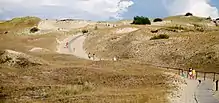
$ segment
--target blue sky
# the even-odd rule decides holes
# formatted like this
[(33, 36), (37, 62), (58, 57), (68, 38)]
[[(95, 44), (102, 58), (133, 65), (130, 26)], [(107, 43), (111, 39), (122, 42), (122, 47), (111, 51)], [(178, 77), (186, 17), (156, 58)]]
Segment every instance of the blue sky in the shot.
[(10, 19), (14, 17), (27, 16), (37, 16), (43, 18), (50, 18), (54, 19), (67, 18), (71, 18), (95, 20), (108, 20), (109, 18), (120, 19), (131, 19), (137, 15), (142, 16), (146, 16), (151, 18), (160, 17), (165, 17), (171, 15), (176, 15), (183, 14), (186, 12), (191, 12), (198, 16), (206, 16), (219, 17), (217, 8), (219, 8), (219, 0), (0, 0), (0, 19)]
[[(134, 2), (134, 3), (129, 9), (128, 7), (128, 12), (124, 13), (123, 17), (124, 16), (126, 18), (130, 18), (134, 16), (139, 15), (145, 16), (153, 18), (160, 17), (164, 17), (172, 15), (173, 15), (175, 14), (170, 14), (166, 8), (165, 7), (162, 1), (163, 0), (147, 0), (149, 1), (143, 0), (133, 0)], [(210, 0), (209, 4), (213, 7), (216, 7), (219, 11), (219, 0)], [(207, 1), (205, 0), (192, 0), (195, 1)], [(201, 5), (200, 8), (203, 8)], [(170, 5), (169, 5), (167, 6), (172, 6)], [(172, 1), (170, 0), (168, 0), (170, 1)], [(177, 0), (179, 1), (181, 0)], [(187, 1), (185, 0), (183, 0), (185, 1)], [(172, 0), (173, 1), (175, 0)], [(188, 1), (190, 0), (187, 0)], [(179, 5), (180, 7), (180, 4)], [(189, 10), (188, 11), (189, 13)]]
[(161, 1), (162, 0), (149, 0), (151, 1), (147, 0), (149, 1), (143, 0), (134, 0), (134, 4), (129, 8), (128, 7), (128, 12), (124, 13), (124, 18), (132, 18), (133, 16), (140, 15), (154, 18), (157, 17), (163, 17), (168, 16), (168, 12), (163, 5)]

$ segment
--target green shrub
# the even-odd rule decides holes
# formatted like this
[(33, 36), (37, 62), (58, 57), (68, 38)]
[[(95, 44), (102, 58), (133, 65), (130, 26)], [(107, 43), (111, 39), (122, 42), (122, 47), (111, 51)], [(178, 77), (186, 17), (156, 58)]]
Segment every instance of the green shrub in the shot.
[(150, 20), (149, 19), (149, 18), (141, 16), (138, 16), (134, 17), (134, 19), (132, 23), (133, 24), (143, 25), (147, 24), (151, 24)]
[(205, 19), (207, 20), (212, 20), (212, 18), (210, 16)]
[(156, 18), (152, 21), (155, 22), (161, 22), (164, 21), (160, 18)]
[(159, 34), (161, 35), (153, 36), (150, 40), (163, 39), (169, 39), (169, 36), (165, 34)]
[(94, 29), (95, 30), (97, 30), (98, 29), (97, 24)]
[(185, 16), (193, 16), (193, 14), (188, 12), (188, 13), (185, 14)]
[(30, 33), (34, 33), (40, 30), (38, 29), (40, 28), (34, 27), (30, 29)]
[(82, 32), (83, 34), (88, 33), (88, 30), (82, 30)]

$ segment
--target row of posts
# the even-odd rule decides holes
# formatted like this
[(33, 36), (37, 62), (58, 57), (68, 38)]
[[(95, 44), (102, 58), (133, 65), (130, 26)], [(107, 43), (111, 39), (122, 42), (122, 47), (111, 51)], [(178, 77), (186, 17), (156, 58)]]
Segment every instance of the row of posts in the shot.
[[(219, 81), (217, 80), (216, 79), (216, 73), (213, 73), (213, 81), (215, 82), (216, 86), (216, 91), (218, 91), (218, 83)], [(180, 76), (180, 69), (181, 70), (181, 73), (184, 74), (184, 71), (181, 69), (180, 68), (179, 70), (179, 74)], [(198, 72), (196, 72), (195, 79), (199, 78), (198, 77)], [(204, 72), (204, 80), (206, 80), (206, 74), (208, 73)], [(188, 79), (189, 75), (187, 72), (187, 77)]]

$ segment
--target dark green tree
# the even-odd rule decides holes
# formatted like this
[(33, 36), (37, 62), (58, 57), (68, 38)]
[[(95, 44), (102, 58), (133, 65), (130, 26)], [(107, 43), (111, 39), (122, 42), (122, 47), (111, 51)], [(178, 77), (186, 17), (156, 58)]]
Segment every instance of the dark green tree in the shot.
[(149, 19), (149, 18), (141, 16), (135, 16), (133, 21), (132, 24), (142, 25), (149, 24), (150, 26), (151, 23)]

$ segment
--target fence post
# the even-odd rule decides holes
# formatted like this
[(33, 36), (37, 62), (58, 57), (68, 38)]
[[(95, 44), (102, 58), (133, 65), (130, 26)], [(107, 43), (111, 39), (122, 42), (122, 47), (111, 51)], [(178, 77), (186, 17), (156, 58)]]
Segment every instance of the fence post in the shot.
[(178, 75), (180, 75), (180, 69), (178, 69)]
[(215, 78), (216, 74), (214, 73), (213, 81), (215, 81), (215, 80), (216, 76)]
[(189, 76), (189, 74), (187, 70), (186, 74), (187, 72), (187, 79)]
[(204, 72), (204, 81), (206, 78), (206, 72)]
[(218, 80), (216, 80), (216, 91), (218, 91)]

